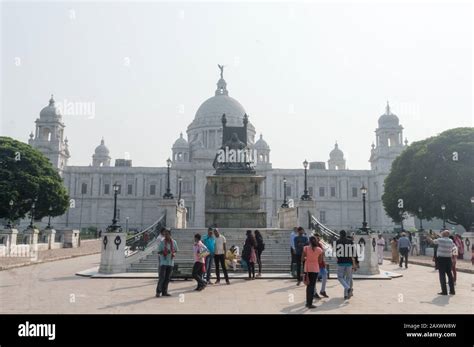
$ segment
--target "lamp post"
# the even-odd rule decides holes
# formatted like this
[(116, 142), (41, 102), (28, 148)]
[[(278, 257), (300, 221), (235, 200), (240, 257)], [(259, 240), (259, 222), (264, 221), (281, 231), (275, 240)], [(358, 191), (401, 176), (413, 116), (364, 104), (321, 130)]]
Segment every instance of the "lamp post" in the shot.
[(361, 229), (363, 233), (367, 233), (368, 231), (366, 217), (366, 195), (368, 190), (367, 189), (364, 184), (363, 184), (360, 190), (362, 194), (363, 208), (363, 220), (362, 227)]
[(53, 208), (52, 207), (51, 205), (48, 210), (49, 211), (48, 220), (48, 224), (46, 228), (49, 229), (51, 229), (51, 213)]
[(31, 210), (30, 212), (31, 218), (29, 228), (33, 229), (34, 227), (34, 216), (35, 210), (37, 199), (38, 198), (35, 198), (31, 206)]
[(182, 183), (183, 179), (180, 175), (178, 179), (179, 184), (178, 189), (178, 204), (180, 203), (182, 190)]
[(287, 181), (285, 177), (283, 180), (284, 200), (281, 206), (281, 208), (288, 208), (289, 206), (287, 200)]
[(126, 217), (126, 232), (128, 235), (128, 229), (129, 221), (129, 217)]
[(401, 231), (404, 232), (404, 227), (403, 223), (404, 215), (403, 210), (404, 209), (400, 208), (399, 213), (401, 220)]
[(164, 199), (172, 199), (174, 198), (173, 195), (170, 190), (170, 169), (172, 162), (170, 158), (168, 158), (166, 162), (167, 164), (167, 185), (166, 192), (163, 196)]
[(423, 211), (421, 205), (418, 209), (420, 222), (420, 231), (423, 231), (422, 218), (422, 213)]
[(14, 202), (15, 201), (11, 200), (9, 202), (9, 219), (6, 227), (9, 229), (11, 229), (13, 226), (12, 215), (12, 211)]
[(305, 201), (309, 201), (312, 200), (311, 197), (308, 192), (307, 181), (307, 173), (308, 163), (306, 159), (303, 163), (304, 169), (304, 193), (301, 197), (301, 200)]
[(441, 207), (443, 218), (443, 230), (447, 229), (446, 228), (446, 222), (445, 215), (446, 205), (444, 204), (442, 204)]
[(120, 228), (121, 229), (117, 222), (118, 222), (117, 217), (117, 197), (120, 189), (120, 185), (116, 182), (113, 184), (114, 198), (114, 209), (113, 216), (112, 225), (109, 226), (108, 229), (109, 232), (120, 232)]

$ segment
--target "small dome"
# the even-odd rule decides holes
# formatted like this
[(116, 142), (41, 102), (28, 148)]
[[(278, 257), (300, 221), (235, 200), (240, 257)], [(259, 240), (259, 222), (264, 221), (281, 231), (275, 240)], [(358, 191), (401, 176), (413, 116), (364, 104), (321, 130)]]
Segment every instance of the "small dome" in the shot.
[(95, 151), (95, 155), (108, 156), (109, 156), (109, 150), (105, 145), (104, 139), (102, 137), (101, 143), (100, 145), (96, 147)]
[(398, 127), (399, 125), (399, 119), (396, 115), (391, 112), (390, 107), (388, 102), (387, 100), (386, 111), (384, 114), (379, 117), (378, 122), (379, 127), (386, 127), (384, 128), (391, 127)]
[(263, 138), (262, 134), (260, 134), (260, 136), (259, 140), (255, 143), (254, 147), (255, 149), (264, 150), (269, 150), (270, 148), (266, 141)]
[(49, 105), (43, 108), (40, 112), (40, 118), (55, 118), (57, 119), (61, 118), (61, 115), (58, 108), (55, 105), (55, 101), (53, 95), (51, 95), (51, 97), (49, 101)]
[(175, 142), (174, 141), (173, 148), (188, 148), (188, 142), (183, 138), (183, 134), (181, 131), (180, 136)]
[(343, 159), (344, 155), (343, 151), (339, 149), (337, 142), (336, 141), (334, 149), (330, 152), (330, 158), (333, 159)]

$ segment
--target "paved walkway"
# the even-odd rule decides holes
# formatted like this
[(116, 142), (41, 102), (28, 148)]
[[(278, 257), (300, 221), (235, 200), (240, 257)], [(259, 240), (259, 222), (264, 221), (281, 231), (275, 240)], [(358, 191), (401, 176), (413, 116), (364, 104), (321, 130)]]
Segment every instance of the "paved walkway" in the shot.
[(26, 257), (0, 257), (0, 270), (8, 269), (41, 263), (59, 260), (93, 254), (100, 253), (101, 249), (100, 240), (81, 240), (81, 246), (77, 248), (64, 248), (41, 251), (38, 252), (37, 260), (32, 260)]
[[(411, 264), (421, 265), (430, 267), (434, 269), (434, 262), (432, 256), (411, 256), (409, 255), (408, 259), (408, 263)], [(465, 272), (469, 273), (474, 274), (474, 268), (472, 264), (471, 260), (465, 260), (467, 259), (460, 260), (458, 259), (456, 263), (456, 268), (458, 272)], [(391, 252), (384, 252), (384, 259), (390, 261), (391, 259)]]
[(229, 286), (225, 284), (210, 286), (201, 292), (194, 292), (195, 281), (173, 281), (170, 285), (170, 293), (174, 296), (165, 298), (155, 298), (156, 279), (94, 279), (73, 275), (79, 271), (99, 265), (99, 254), (0, 271), (0, 313), (178, 313), (303, 313), (326, 314), (355, 313), (392, 313), (411, 314), (428, 313), (459, 313), (474, 314), (472, 298), (472, 275), (459, 272), (456, 296), (438, 296), (439, 288), (438, 273), (425, 266), (412, 265), (407, 269), (400, 269), (386, 261), (382, 269), (402, 273), (403, 277), (390, 280), (355, 280), (354, 285), (354, 297), (345, 302), (342, 298), (342, 289), (337, 280), (329, 280), (327, 291), (330, 298), (316, 302), (318, 308), (310, 311), (304, 307), (305, 289), (304, 285), (298, 287), (293, 280), (261, 279), (253, 281), (233, 280)]

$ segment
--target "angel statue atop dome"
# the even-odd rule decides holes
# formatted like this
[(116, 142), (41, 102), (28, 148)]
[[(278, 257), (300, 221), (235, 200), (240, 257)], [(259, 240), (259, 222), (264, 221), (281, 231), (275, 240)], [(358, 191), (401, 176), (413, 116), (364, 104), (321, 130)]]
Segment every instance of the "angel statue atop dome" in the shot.
[(220, 70), (220, 78), (223, 79), (223, 75), (224, 65), (222, 65), (218, 64), (218, 66)]

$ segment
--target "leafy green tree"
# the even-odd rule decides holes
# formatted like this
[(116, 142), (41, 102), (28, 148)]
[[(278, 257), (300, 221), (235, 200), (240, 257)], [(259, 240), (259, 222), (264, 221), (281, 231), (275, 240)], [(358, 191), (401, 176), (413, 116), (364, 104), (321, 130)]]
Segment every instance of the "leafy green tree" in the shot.
[[(67, 210), (69, 198), (61, 178), (56, 170), (42, 153), (28, 145), (8, 137), (0, 137), (0, 218), (8, 219), (11, 216), (13, 220), (24, 218), (30, 212), (33, 201), (36, 199), (35, 206), (35, 219), (40, 219), (51, 214), (52, 217), (62, 215)], [(10, 209), (9, 201), (13, 201), (13, 205)], [(53, 209), (49, 211), (50, 206)]]
[[(400, 199), (403, 199), (403, 210), (422, 219), (444, 218), (441, 205), (446, 205), (445, 215), (446, 222), (453, 225), (461, 225), (468, 231), (474, 221), (474, 208), (471, 203), (471, 197), (474, 197), (474, 128), (454, 128), (446, 131), (438, 135), (412, 144), (398, 157), (393, 161), (391, 172), (385, 181), (385, 192), (382, 198), (386, 213), (396, 222), (400, 222)], [(418, 212), (421, 206), (422, 212)]]

